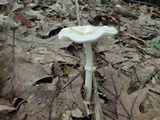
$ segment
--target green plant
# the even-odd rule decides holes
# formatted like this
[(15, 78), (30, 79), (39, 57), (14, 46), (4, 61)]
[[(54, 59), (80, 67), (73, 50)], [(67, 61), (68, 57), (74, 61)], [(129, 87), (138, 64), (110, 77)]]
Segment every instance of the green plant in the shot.
[(160, 40), (148, 40), (149, 46), (151, 47), (160, 48)]

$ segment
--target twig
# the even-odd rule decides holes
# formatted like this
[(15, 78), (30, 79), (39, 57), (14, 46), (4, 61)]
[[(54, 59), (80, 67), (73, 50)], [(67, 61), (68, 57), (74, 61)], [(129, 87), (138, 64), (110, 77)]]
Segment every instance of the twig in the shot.
[(144, 40), (135, 36), (130, 34), (126, 32), (125, 33), (125, 34), (141, 42), (146, 45), (148, 45), (148, 43)]
[[(12, 48), (13, 60), (14, 65), (15, 65), (15, 48), (14, 50), (15, 44), (15, 32), (17, 28), (18, 27), (12, 27), (9, 29), (13, 30), (13, 43)], [(14, 67), (15, 66), (13, 66), (13, 67)]]
[(125, 17), (131, 17), (137, 19), (138, 19), (139, 14), (135, 12), (131, 12), (128, 10), (124, 8), (118, 7), (113, 7), (113, 11), (118, 14), (120, 14)]
[[(13, 61), (13, 75), (11, 79), (11, 83), (12, 83), (15, 77), (15, 33), (17, 28), (18, 30), (18, 27), (13, 27), (9, 28), (13, 31), (13, 42), (12, 47)], [(11, 87), (12, 87), (12, 86), (11, 85)]]
[[(50, 104), (51, 108), (49, 112), (49, 119), (47, 120), (51, 120), (52, 111), (53, 101), (56, 99), (54, 98), (58, 98), (57, 97), (62, 91), (63, 90), (77, 78), (80, 74), (79, 72), (79, 74), (75, 76), (68, 82), (61, 87), (56, 90), (58, 90), (56, 95), (55, 96), (51, 101), (51, 106)], [(58, 79), (60, 80), (60, 76)]]
[(100, 55), (98, 51), (94, 48), (96, 48), (96, 45), (93, 44), (92, 48), (93, 50), (98, 56), (99, 57), (107, 63), (109, 63), (104, 57)]
[[(127, 118), (125, 119), (129, 119), (128, 116), (126, 116), (122, 114), (114, 112), (112, 110), (105, 108), (104, 107), (106, 106), (101, 106), (109, 112), (113, 114), (121, 116)], [(114, 120), (115, 120), (112, 116), (108, 114), (104, 111), (103, 112), (104, 114), (108, 116), (108, 117), (113, 119)]]
[(160, 71), (160, 67), (158, 67), (157, 63), (156, 65), (152, 64), (159, 73)]
[(144, 88), (145, 84), (151, 80), (160, 70), (158, 68), (157, 70), (157, 66), (156, 69), (147, 76), (142, 82), (140, 86), (140, 89)]
[(102, 111), (102, 107), (101, 106), (99, 97), (97, 92), (98, 90), (96, 78), (94, 76), (96, 75), (93, 75), (94, 79), (93, 81), (94, 93), (94, 106), (95, 116), (96, 120), (104, 120), (104, 116)]
[[(130, 120), (134, 120), (133, 119), (132, 117), (123, 103), (121, 99), (117, 99), (120, 103), (122, 107), (125, 111)], [(110, 75), (112, 80), (115, 93), (118, 98), (119, 98), (119, 95), (116, 87), (115, 82), (112, 75)], [(124, 83), (120, 91), (121, 92), (123, 88), (125, 83)]]
[(141, 48), (137, 46), (133, 45), (133, 46), (142, 52), (153, 57), (160, 58), (160, 54), (157, 52), (158, 53), (154, 53), (148, 52), (148, 51)]
[(95, 7), (96, 12), (97, 11), (100, 11), (105, 13), (112, 12), (116, 12), (114, 13), (119, 14), (125, 17), (131, 17), (135, 19), (137, 19), (139, 15), (139, 14), (135, 12), (131, 12), (126, 9), (118, 7), (112, 7), (114, 8), (108, 7), (105, 6), (104, 10), (103, 8), (101, 8)]
[(76, 79), (80, 74), (79, 72), (79, 74), (73, 77), (70, 81), (65, 84), (60, 88), (62, 92), (63, 88), (64, 89)]
[(154, 7), (158, 7), (156, 8), (160, 9), (160, 7), (151, 3), (144, 2), (135, 0), (129, 0), (129, 2), (137, 3), (147, 5)]
[(76, 8), (76, 12), (78, 25), (82, 25), (81, 21), (80, 20), (80, 14), (79, 7), (78, 0), (75, 0)]
[[(143, 91), (142, 92), (138, 94), (134, 100), (134, 101), (131, 107), (131, 116), (133, 116), (133, 111), (135, 103), (136, 105), (136, 100), (137, 100), (139, 96)], [(133, 117), (132, 120), (134, 120)]]

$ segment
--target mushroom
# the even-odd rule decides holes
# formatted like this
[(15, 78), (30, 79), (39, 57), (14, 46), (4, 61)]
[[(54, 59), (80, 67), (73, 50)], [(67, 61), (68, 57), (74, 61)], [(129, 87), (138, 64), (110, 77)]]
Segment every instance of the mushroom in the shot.
[(92, 92), (92, 85), (93, 73), (96, 68), (94, 67), (93, 62), (93, 57), (92, 53), (91, 42), (95, 41), (99, 39), (103, 40), (104, 39), (108, 37), (113, 36), (118, 32), (116, 28), (107, 26), (93, 26), (88, 25), (84, 26), (79, 26), (64, 28), (59, 32), (58, 36), (60, 40), (71, 40), (76, 43), (82, 43), (84, 44), (86, 59), (86, 63), (84, 67), (85, 69), (85, 85), (86, 91), (84, 100), (86, 101), (90, 101)]

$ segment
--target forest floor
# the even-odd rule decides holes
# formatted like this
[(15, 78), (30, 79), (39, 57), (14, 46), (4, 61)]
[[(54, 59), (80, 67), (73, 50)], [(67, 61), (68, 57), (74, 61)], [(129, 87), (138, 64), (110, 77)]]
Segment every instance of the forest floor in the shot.
[[(37, 1), (24, 3), (15, 3), (8, 16), (1, 15), (0, 22), (0, 65), (0, 96), (0, 120), (91, 120), (160, 120), (160, 12), (158, 7), (134, 3), (131, 4), (123, 2), (109, 2), (104, 4), (96, 3), (98, 4), (86, 3), (74, 3), (69, 0), (53, 1), (45, 0)], [(93, 42), (92, 46), (94, 58), (94, 64), (96, 67), (94, 74), (93, 93), (91, 102), (87, 106), (83, 98), (85, 92), (84, 85), (84, 69), (85, 59), (84, 48), (82, 44), (74, 43), (70, 41), (62, 41), (58, 39), (58, 33), (65, 27), (78, 26), (76, 25), (111, 26), (117, 27), (118, 33), (114, 37)], [(2, 14), (6, 9), (0, 9)]]

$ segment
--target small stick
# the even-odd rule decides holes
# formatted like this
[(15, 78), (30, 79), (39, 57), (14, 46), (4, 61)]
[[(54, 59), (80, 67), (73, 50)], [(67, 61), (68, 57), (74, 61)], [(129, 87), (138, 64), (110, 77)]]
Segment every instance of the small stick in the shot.
[(158, 67), (157, 63), (156, 65), (152, 64), (159, 73), (160, 71), (160, 67)]
[(68, 82), (61, 87), (60, 89), (63, 90), (64, 89), (76, 79), (80, 74), (79, 74), (75, 76), (70, 80), (68, 81), (70, 82)]
[(141, 4), (148, 5), (154, 7), (156, 7), (160, 9), (160, 7), (157, 5), (155, 5), (151, 3), (141, 1), (133, 0), (129, 0), (129, 2), (131, 2)]
[(93, 81), (94, 95), (94, 106), (95, 116), (96, 120), (104, 120), (104, 118), (102, 110), (102, 105), (101, 107), (99, 96), (97, 90), (98, 92), (97, 82), (95, 77), (94, 76), (96, 75), (93, 74), (94, 80)]
[(79, 13), (80, 15), (79, 7), (78, 0), (75, 0), (76, 10), (77, 19), (78, 25), (82, 25), (81, 20), (80, 22), (80, 17)]
[(140, 89), (144, 88), (145, 84), (151, 80), (153, 76), (154, 77), (159, 71), (159, 69), (156, 69), (146, 77), (142, 82), (140, 86)]
[(126, 32), (125, 33), (125, 34), (141, 42), (146, 45), (148, 45), (148, 43), (144, 40), (135, 36), (130, 34)]
[[(18, 27), (12, 27), (9, 29), (13, 30), (13, 43), (12, 48), (13, 60), (13, 61), (15, 65), (15, 48), (14, 50), (15, 42), (15, 32), (17, 28)], [(13, 67), (14, 67), (14, 66), (13, 65)]]

